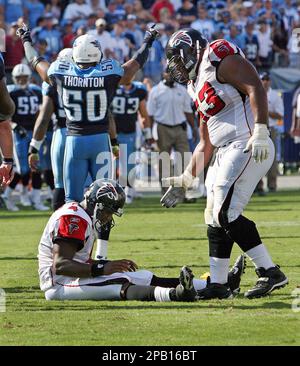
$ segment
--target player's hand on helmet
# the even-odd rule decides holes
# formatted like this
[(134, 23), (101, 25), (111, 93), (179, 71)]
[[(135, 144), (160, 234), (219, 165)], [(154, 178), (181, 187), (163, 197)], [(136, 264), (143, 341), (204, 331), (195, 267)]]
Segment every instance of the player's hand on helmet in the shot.
[(22, 27), (18, 28), (16, 32), (16, 35), (21, 39), (23, 44), (26, 42), (28, 42), (32, 43), (32, 39), (31, 37), (30, 30), (27, 26), (27, 25), (23, 23)]
[(0, 186), (3, 187), (4, 187), (10, 184), (14, 176), (13, 166), (13, 162), (5, 162), (5, 159), (4, 161), (0, 166)]
[(110, 261), (105, 264), (103, 268), (103, 274), (106, 275), (110, 275), (114, 273), (123, 272), (132, 272), (137, 270), (138, 268), (138, 266), (131, 260), (125, 259), (121, 259), (123, 260), (118, 260)]
[(264, 124), (255, 123), (253, 133), (249, 140), (248, 141), (246, 147), (243, 151), (245, 153), (251, 151), (252, 156), (256, 162), (262, 162), (268, 158), (269, 154), (269, 132), (267, 126)]
[(174, 177), (162, 178), (162, 186), (165, 187), (170, 186), (167, 191), (163, 196), (160, 201), (163, 206), (168, 208), (175, 207), (178, 203), (182, 202), (185, 196), (185, 191), (192, 186), (194, 181), (194, 177), (186, 170), (182, 175)]
[(148, 44), (151, 47), (154, 40), (159, 38), (160, 36), (160, 34), (158, 30), (156, 28), (155, 30), (156, 24), (153, 24), (151, 27), (146, 30), (143, 42), (144, 43)]

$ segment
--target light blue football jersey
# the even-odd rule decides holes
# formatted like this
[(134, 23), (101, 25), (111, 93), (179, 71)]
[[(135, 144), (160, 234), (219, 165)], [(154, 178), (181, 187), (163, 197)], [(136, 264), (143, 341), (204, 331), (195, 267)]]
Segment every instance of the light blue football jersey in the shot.
[(119, 63), (114, 60), (109, 59), (103, 61), (95, 66), (84, 69), (79, 68), (76, 64), (60, 60), (53, 62), (48, 71), (48, 75), (53, 85), (57, 87), (58, 93), (60, 94), (67, 119), (66, 122), (69, 135), (88, 135), (102, 133), (108, 131), (108, 110), (120, 80), (124, 74), (124, 70)]

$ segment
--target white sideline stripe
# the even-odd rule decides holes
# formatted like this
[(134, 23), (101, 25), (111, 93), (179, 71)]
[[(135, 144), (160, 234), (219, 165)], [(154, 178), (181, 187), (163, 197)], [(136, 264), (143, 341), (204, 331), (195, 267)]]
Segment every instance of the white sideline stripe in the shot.
[[(264, 226), (269, 227), (288, 226), (298, 226), (300, 225), (300, 221), (259, 221), (261, 222), (256, 222), (256, 225), (260, 227)], [(204, 228), (208, 226), (205, 224), (193, 224), (192, 227), (199, 227)]]

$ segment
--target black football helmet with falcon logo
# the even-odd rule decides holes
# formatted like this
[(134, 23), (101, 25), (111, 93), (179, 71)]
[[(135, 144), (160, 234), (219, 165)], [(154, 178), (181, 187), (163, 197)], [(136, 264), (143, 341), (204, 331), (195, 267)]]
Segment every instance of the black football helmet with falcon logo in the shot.
[(177, 82), (183, 84), (187, 83), (190, 80), (196, 79), (196, 69), (198, 64), (200, 52), (203, 49), (207, 46), (208, 42), (198, 31), (191, 28), (185, 28), (173, 33), (168, 42), (166, 48), (166, 52), (168, 71)]
[[(95, 229), (100, 233), (101, 229), (105, 229), (107, 225), (113, 223), (112, 215), (122, 216), (126, 197), (125, 193), (123, 189), (116, 181), (109, 179), (98, 179), (92, 183), (86, 192), (84, 196), (86, 204), (86, 210), (93, 220), (93, 224)], [(109, 220), (105, 219), (108, 217), (112, 218)]]

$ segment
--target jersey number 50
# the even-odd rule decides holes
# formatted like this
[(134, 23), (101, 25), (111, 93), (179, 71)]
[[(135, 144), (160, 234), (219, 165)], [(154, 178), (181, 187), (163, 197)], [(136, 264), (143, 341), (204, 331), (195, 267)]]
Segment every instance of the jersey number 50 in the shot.
[(105, 90), (91, 90), (87, 91), (63, 89), (62, 98), (63, 104), (68, 120), (75, 122), (80, 122), (86, 117), (89, 122), (96, 122), (101, 120), (105, 117), (107, 110), (107, 95)]

